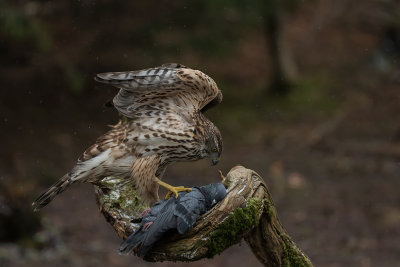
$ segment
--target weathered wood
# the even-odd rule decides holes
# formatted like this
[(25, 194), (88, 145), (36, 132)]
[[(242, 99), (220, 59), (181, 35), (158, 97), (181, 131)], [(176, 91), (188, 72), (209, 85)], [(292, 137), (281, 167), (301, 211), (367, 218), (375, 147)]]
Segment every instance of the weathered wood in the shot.
[[(261, 177), (253, 171), (237, 165), (222, 180), (228, 190), (228, 195), (211, 210), (199, 218), (194, 228), (184, 235), (170, 234), (166, 236), (145, 255), (144, 260), (151, 261), (194, 261), (204, 258), (209, 258), (221, 253), (227, 248), (243, 239), (247, 242), (258, 259), (266, 266), (313, 266), (305, 254), (300, 251), (281, 225), (275, 208), (267, 187)], [(119, 236), (124, 239), (139, 227), (133, 221), (139, 217), (141, 212), (145, 207), (140, 204), (140, 200), (136, 195), (134, 190), (128, 186), (117, 187), (119, 180), (110, 178), (96, 185), (95, 190), (97, 202), (102, 213), (106, 219), (114, 228)]]

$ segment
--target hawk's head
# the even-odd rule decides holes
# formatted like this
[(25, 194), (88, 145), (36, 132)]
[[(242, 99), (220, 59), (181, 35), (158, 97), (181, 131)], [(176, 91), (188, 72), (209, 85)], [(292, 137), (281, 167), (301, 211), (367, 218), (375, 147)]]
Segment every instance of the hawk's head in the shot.
[(217, 127), (211, 123), (209, 124), (210, 130), (209, 128), (208, 134), (206, 138), (205, 147), (204, 151), (206, 155), (204, 156), (208, 156), (210, 157), (212, 161), (212, 165), (216, 165), (219, 162), (223, 147), (222, 137)]

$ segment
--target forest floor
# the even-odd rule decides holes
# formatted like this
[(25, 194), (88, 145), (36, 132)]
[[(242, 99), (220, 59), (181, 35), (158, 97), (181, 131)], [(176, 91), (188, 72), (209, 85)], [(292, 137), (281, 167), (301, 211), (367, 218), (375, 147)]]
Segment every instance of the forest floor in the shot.
[[(237, 163), (255, 170), (263, 177), (270, 188), (281, 222), (298, 245), (311, 259), (316, 266), (396, 266), (400, 260), (400, 212), (399, 208), (400, 200), (400, 146), (399, 125), (393, 123), (400, 113), (398, 81), (389, 78), (385, 83), (385, 90), (367, 86), (355, 98), (350, 97), (344, 102), (340, 112), (335, 112), (328, 118), (316, 120), (293, 118), (277, 119), (273, 116), (265, 118), (262, 123), (253, 124), (252, 129), (246, 133), (241, 132), (240, 143), (234, 133), (225, 139), (225, 150), (219, 168), (225, 173)], [(121, 256), (116, 252), (121, 241), (100, 214), (95, 203), (93, 188), (89, 185), (77, 185), (56, 198), (50, 205), (41, 211), (43, 230), (36, 234), (36, 238), (46, 240), (46, 246), (40, 249), (13, 243), (0, 243), (0, 262), (2, 266), (125, 266), (129, 265), (154, 266), (184, 266), (188, 263), (147, 263), (133, 256)], [(174, 184), (197, 185), (218, 181), (217, 168), (208, 168), (209, 162), (177, 164), (169, 167), (164, 179)], [(243, 241), (213, 259), (190, 263), (190, 267), (206, 265), (213, 266), (261, 266)], [(62, 174), (65, 163), (53, 171)], [(78, 144), (73, 146), (78, 151), (82, 144)], [(274, 136), (277, 131), (280, 136)]]
[[(182, 32), (180, 20), (159, 32), (150, 27), (154, 17), (147, 12), (160, 2), (137, 2), (139, 9), (129, 8), (104, 1), (9, 1), (9, 19), (17, 26), (14, 38), (0, 43), (1, 82), (0, 99), (0, 266), (194, 266), (261, 266), (244, 241), (212, 259), (189, 263), (148, 263), (134, 256), (120, 256), (117, 251), (121, 242), (112, 228), (101, 215), (96, 205), (92, 186), (87, 184), (73, 186), (38, 213), (32, 213), (31, 203), (37, 196), (71, 168), (80, 154), (108, 129), (107, 125), (118, 121), (115, 110), (101, 106), (117, 92), (112, 88), (97, 86), (92, 78), (96, 72), (137, 69), (174, 61), (202, 70), (216, 81), (224, 96), (224, 101), (206, 114), (220, 129), (224, 140), (224, 151), (219, 165), (212, 167), (209, 161), (173, 164), (165, 171), (164, 180), (175, 185), (195, 186), (219, 181), (218, 168), (225, 173), (238, 164), (254, 170), (264, 178), (274, 200), (280, 221), (292, 238), (317, 266), (329, 267), (346, 266), (400, 266), (400, 106), (399, 35), (387, 36), (385, 20), (375, 17), (388, 10), (378, 10), (367, 4), (362, 7), (354, 1), (310, 1), (292, 15), (284, 16), (283, 39), (290, 49), (299, 73), (297, 84), (286, 98), (271, 96), (266, 87), (272, 69), (262, 25), (239, 30), (227, 24), (239, 38), (233, 42), (226, 41), (225, 34), (211, 37), (217, 43), (226, 45), (218, 55), (206, 42), (203, 53), (181, 41), (192, 34), (200, 41), (214, 25), (204, 24), (197, 36), (195, 29)], [(206, 22), (194, 6), (188, 16)], [(160, 18), (175, 7), (169, 4), (159, 10)], [(101, 5), (99, 14), (94, 7), (88, 8), (79, 2)], [(161, 42), (150, 42), (148, 33), (152, 31)], [(18, 38), (19, 28), (29, 32), (25, 39)], [(384, 49), (384, 43), (394, 46), (392, 53)], [(35, 42), (45, 43), (51, 41), (41, 49), (35, 47)], [(175, 45), (165, 51), (161, 49), (163, 43)], [(166, 26), (174, 21), (166, 16)], [(383, 3), (396, 1), (366, 1)]]

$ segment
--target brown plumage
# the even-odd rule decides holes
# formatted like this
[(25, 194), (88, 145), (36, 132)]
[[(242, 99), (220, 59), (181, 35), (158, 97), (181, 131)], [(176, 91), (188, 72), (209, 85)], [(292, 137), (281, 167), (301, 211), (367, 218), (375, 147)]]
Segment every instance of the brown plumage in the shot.
[(160, 180), (168, 164), (178, 161), (193, 161), (210, 156), (214, 165), (218, 162), (222, 149), (222, 138), (216, 126), (201, 113), (222, 101), (222, 94), (213, 80), (201, 71), (191, 69), (179, 64), (172, 63), (163, 65), (159, 67), (136, 71), (103, 73), (96, 76), (94, 80), (120, 88), (119, 93), (113, 98), (113, 104), (118, 111), (131, 120), (124, 123), (120, 122), (104, 135), (99, 138), (94, 145), (87, 149), (79, 159), (74, 168), (44, 193), (32, 204), (36, 210), (46, 205), (57, 195), (62, 192), (71, 184), (77, 182), (89, 182), (93, 183), (109, 176), (114, 176), (128, 179), (136, 188), (139, 195), (147, 202), (158, 201), (158, 185), (164, 186), (176, 195), (180, 191), (189, 190), (182, 187), (173, 187)]

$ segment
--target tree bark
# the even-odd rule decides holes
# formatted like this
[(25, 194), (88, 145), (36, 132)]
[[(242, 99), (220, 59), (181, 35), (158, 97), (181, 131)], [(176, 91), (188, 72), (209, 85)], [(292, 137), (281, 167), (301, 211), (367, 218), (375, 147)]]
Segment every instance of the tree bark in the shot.
[[(228, 190), (227, 196), (209, 211), (198, 219), (193, 229), (183, 235), (176, 233), (168, 234), (145, 255), (144, 260), (149, 261), (194, 261), (204, 258), (210, 258), (244, 239), (249, 245), (255, 255), (264, 266), (312, 266), (310, 261), (291, 239), (282, 226), (278, 218), (277, 213), (268, 189), (263, 180), (256, 172), (237, 165), (221, 180)], [(135, 222), (145, 207), (140, 204), (140, 200), (130, 186), (118, 186), (120, 180), (113, 178), (108, 178), (95, 186), (95, 193), (98, 205), (105, 218), (114, 228), (123, 240), (138, 228), (139, 224)]]

